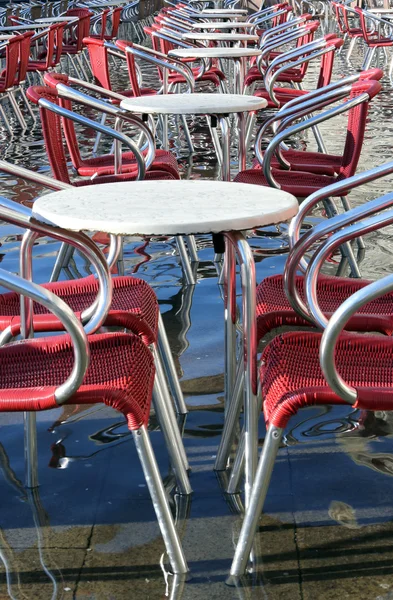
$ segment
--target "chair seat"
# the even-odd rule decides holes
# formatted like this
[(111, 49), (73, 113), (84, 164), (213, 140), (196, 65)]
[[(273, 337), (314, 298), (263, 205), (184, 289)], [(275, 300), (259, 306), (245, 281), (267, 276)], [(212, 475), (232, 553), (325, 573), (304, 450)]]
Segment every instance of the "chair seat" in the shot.
[[(293, 99), (298, 98), (307, 94), (308, 92), (304, 90), (299, 90), (288, 88), (275, 87), (274, 92), (279, 103), (279, 107), (281, 107), (288, 102)], [(259, 89), (254, 92), (254, 96), (266, 99), (269, 108), (277, 108), (277, 106), (271, 99), (266, 89)]]
[[(90, 353), (91, 357), (89, 366), (82, 385), (74, 395), (68, 400), (66, 404), (90, 404), (103, 403), (125, 414), (129, 429), (135, 430), (147, 424), (149, 417), (153, 383), (155, 370), (151, 352), (138, 336), (120, 333), (89, 335)], [(68, 335), (28, 340), (0, 347), (0, 412), (34, 410), (43, 410), (58, 407), (54, 394), (56, 389), (68, 376), (74, 361), (72, 344)]]
[[(205, 73), (199, 78), (198, 77), (197, 83), (204, 82), (208, 82), (213, 83), (217, 88), (220, 83), (220, 79), (214, 72), (209, 71)], [(180, 74), (171, 73), (168, 77), (168, 84), (186, 83), (186, 79)]]
[[(332, 155), (315, 152), (302, 151), (291, 149), (281, 151), (283, 156), (291, 165), (291, 169), (297, 171), (304, 171), (316, 174), (331, 176), (337, 175), (339, 173), (342, 161), (342, 157), (338, 155)], [(281, 168), (280, 164), (276, 158), (273, 158), (271, 165), (276, 168)], [(253, 169), (261, 169), (260, 164), (256, 158), (253, 163)]]
[(48, 69), (47, 65), (46, 60), (39, 60), (33, 61), (29, 60), (27, 67), (27, 71), (29, 72), (36, 71), (45, 71)]
[[(283, 190), (299, 198), (303, 198), (320, 189), (337, 181), (336, 177), (331, 177), (298, 171), (287, 171), (276, 169), (272, 169), (273, 176)], [(238, 182), (265, 186), (269, 185), (261, 169), (249, 169), (238, 173), (233, 181)]]
[[(290, 417), (296, 414), (301, 408), (323, 404), (347, 404), (330, 389), (320, 368), (319, 353), (321, 334), (308, 332), (291, 332), (277, 336), (268, 344), (263, 353), (260, 374), (262, 390), (264, 416), (267, 423), (284, 429)], [(343, 333), (336, 346), (336, 363), (338, 371), (347, 383), (357, 390), (358, 398), (353, 407), (373, 410), (393, 410), (393, 340), (389, 337), (373, 336), (349, 333)]]
[[(152, 288), (144, 281), (135, 277), (124, 276), (113, 278), (113, 296), (111, 308), (105, 321), (104, 326), (116, 326), (125, 328), (140, 336), (147, 345), (156, 343), (158, 334), (158, 318), (159, 310), (156, 296)], [(98, 281), (93, 275), (82, 279), (42, 284), (44, 287), (54, 293), (70, 306), (74, 313), (79, 314), (93, 303), (97, 295), (99, 287)], [(11, 292), (0, 295), (0, 329), (4, 331), (9, 325), (14, 336), (18, 335), (20, 330), (20, 295)], [(36, 331), (61, 331), (63, 327), (60, 321), (42, 305), (34, 303), (34, 327)]]
[[(294, 69), (289, 69), (284, 72), (279, 76), (278, 75), (277, 81), (282, 82), (303, 82), (304, 76), (299, 69), (292, 68)], [(244, 85), (249, 86), (253, 83), (258, 81), (263, 82), (264, 79), (258, 67), (253, 65), (249, 70), (245, 78)]]
[[(112, 183), (120, 181), (135, 181), (137, 176), (135, 172), (129, 173), (124, 173), (116, 175), (99, 175), (93, 179), (72, 181), (72, 185), (79, 187), (87, 185), (92, 185), (104, 183)], [(144, 180), (171, 180), (178, 179), (178, 177), (175, 178), (171, 173), (164, 171), (155, 170), (146, 172)]]
[[(81, 176), (92, 176), (96, 173), (99, 175), (114, 175), (114, 154), (107, 154), (99, 157), (83, 160), (83, 165), (78, 168), (78, 174)], [(150, 173), (157, 171), (162, 171), (170, 173), (176, 179), (180, 179), (178, 165), (176, 159), (169, 151), (160, 150), (156, 150), (155, 158), (150, 168)], [(128, 173), (137, 172), (137, 163), (133, 152), (125, 152), (122, 156), (122, 171)]]
[[(257, 287), (257, 317), (258, 341), (274, 329), (285, 326), (312, 327), (311, 323), (305, 320), (294, 311), (290, 305), (284, 290), (283, 281), (283, 275), (279, 274), (265, 278)], [(382, 333), (389, 336), (393, 334), (393, 292), (365, 305), (358, 314), (354, 315), (347, 324), (346, 329), (354, 331), (365, 331)], [(317, 296), (322, 311), (327, 315), (332, 314), (347, 298), (358, 290), (368, 285), (369, 281), (358, 279), (319, 275), (317, 285)], [(298, 276), (296, 282), (300, 297), (304, 300), (304, 280), (303, 276)]]
[(372, 37), (366, 42), (369, 47), (386, 47), (393, 46), (393, 39), (391, 38), (377, 38), (373, 39)]

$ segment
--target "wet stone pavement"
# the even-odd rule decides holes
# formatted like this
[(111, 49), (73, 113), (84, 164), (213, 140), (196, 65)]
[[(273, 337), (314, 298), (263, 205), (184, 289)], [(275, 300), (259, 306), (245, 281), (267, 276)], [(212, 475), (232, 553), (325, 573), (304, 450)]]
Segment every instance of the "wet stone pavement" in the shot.
[[(171, 500), (191, 572), (186, 583), (168, 574), (163, 544), (131, 436), (119, 415), (106, 407), (65, 408), (38, 414), (39, 487), (34, 493), (24, 488), (23, 426), (21, 416), (7, 413), (0, 416), (0, 598), (51, 600), (58, 599), (95, 600), (144, 599), (222, 600), (393, 600), (393, 463), (392, 416), (382, 413), (370, 414), (347, 407), (305, 409), (293, 419), (279, 454), (256, 540), (258, 567), (236, 589), (225, 584), (241, 523), (241, 496), (230, 497), (224, 493), (226, 473), (218, 475), (212, 470), (223, 423), (223, 305), (209, 237), (198, 237), (198, 281), (196, 286), (184, 287), (173, 240), (152, 240), (146, 248), (139, 238), (125, 240), (125, 273), (133, 273), (149, 282), (156, 291), (189, 410), (185, 431), (185, 445), (192, 469), (191, 480), (194, 493), (190, 501), (174, 494), (163, 439), (152, 418), (152, 441)], [(376, 99), (370, 115), (360, 170), (391, 159), (392, 92), (387, 80), (382, 94)], [(180, 161), (183, 176), (198, 178), (217, 177), (217, 167), (206, 125), (201, 119), (190, 123), (196, 150), (191, 162), (181, 135), (170, 142)], [(9, 141), (4, 134), (0, 140), (3, 158), (46, 173), (46, 160), (38, 125)], [(264, 252), (285, 247), (285, 227), (256, 233), (249, 239), (255, 254), (258, 281), (283, 269), (285, 257)], [(366, 255), (362, 265), (363, 276), (374, 278), (392, 272), (393, 252), (390, 229), (368, 237)], [(1, 266), (17, 273), (21, 231), (9, 225), (0, 225)], [(48, 279), (59, 244), (41, 239), (34, 248), (34, 278), (39, 283)], [(3, 173), (0, 180), (2, 194), (28, 204), (44, 190)], [(346, 121), (342, 116), (322, 128), (330, 152), (339, 151)], [(392, 180), (384, 179), (350, 195), (354, 204), (390, 191)], [(337, 58), (334, 77), (340, 76), (361, 65), (362, 53), (354, 54), (352, 66)], [(89, 268), (78, 255), (62, 279), (88, 274)], [(313, 138), (308, 135), (296, 142), (314, 150)], [(82, 130), (81, 138), (91, 144), (91, 134)], [(147, 69), (145, 79), (151, 81), (156, 75)], [(260, 422), (260, 442), (264, 437), (264, 426)], [(311, 86), (315, 72), (308, 74)], [(125, 78), (120, 69), (116, 77)]]

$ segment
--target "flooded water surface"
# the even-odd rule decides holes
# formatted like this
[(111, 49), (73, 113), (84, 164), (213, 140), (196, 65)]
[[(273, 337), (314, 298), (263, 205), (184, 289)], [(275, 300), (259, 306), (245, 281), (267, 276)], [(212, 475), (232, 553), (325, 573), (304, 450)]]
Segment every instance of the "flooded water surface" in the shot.
[[(187, 582), (177, 581), (166, 571), (163, 544), (132, 439), (121, 416), (105, 406), (63, 408), (38, 414), (39, 466), (40, 487), (34, 493), (24, 488), (23, 425), (21, 415), (3, 414), (0, 418), (0, 598), (100, 600), (182, 598), (189, 600), (238, 599), (327, 600), (339, 598), (385, 600), (393, 599), (393, 464), (392, 415), (383, 413), (368, 414), (350, 407), (317, 407), (303, 411), (291, 420), (275, 469), (258, 536), (259, 568), (238, 589), (224, 585), (242, 520), (238, 512), (240, 499), (225, 495), (225, 474), (218, 477), (212, 469), (223, 423), (223, 303), (210, 236), (197, 237), (199, 261), (196, 286), (185, 286), (174, 240), (126, 238), (124, 249), (125, 274), (134, 274), (152, 285), (157, 295), (189, 411), (185, 428), (185, 445), (192, 469), (191, 480), (194, 493), (190, 502), (172, 493), (171, 501), (192, 573)], [(372, 103), (359, 171), (391, 160), (393, 92), (386, 77), (381, 94)], [(179, 137), (172, 122), (171, 147), (180, 161), (182, 177), (211, 179), (220, 176), (207, 125), (203, 118), (188, 121), (196, 152), (190, 158), (182, 131)], [(38, 122), (10, 140), (3, 131), (0, 142), (3, 159), (50, 174)], [(285, 262), (286, 226), (255, 232), (249, 239), (256, 260), (257, 280), (282, 271)], [(366, 254), (361, 266), (362, 276), (374, 279), (392, 272), (393, 258), (392, 230), (388, 228), (366, 238)], [(22, 232), (13, 226), (0, 224), (1, 267), (18, 273), (18, 256)], [(44, 189), (1, 172), (1, 194), (29, 206)], [(59, 245), (43, 237), (34, 247), (34, 280), (40, 282), (48, 281)], [(346, 129), (345, 115), (321, 126), (329, 153), (341, 150)], [(391, 191), (392, 176), (355, 190), (350, 197), (354, 205)], [(152, 431), (152, 439), (162, 474), (171, 490), (167, 456), (160, 431)], [(60, 278), (65, 279), (87, 275), (91, 268), (78, 254)], [(342, 77), (360, 66), (363, 57), (360, 50), (350, 66), (338, 55), (333, 78)], [(127, 85), (124, 70), (113, 70), (114, 88)], [(313, 135), (308, 133), (294, 142), (314, 150)], [(144, 67), (144, 84), (156, 83), (156, 72)], [(80, 139), (87, 150), (93, 139), (91, 131), (80, 131)], [(316, 81), (316, 69), (310, 69), (305, 87)], [(232, 168), (236, 173), (236, 155), (234, 151)], [(265, 429), (260, 423), (261, 443)]]

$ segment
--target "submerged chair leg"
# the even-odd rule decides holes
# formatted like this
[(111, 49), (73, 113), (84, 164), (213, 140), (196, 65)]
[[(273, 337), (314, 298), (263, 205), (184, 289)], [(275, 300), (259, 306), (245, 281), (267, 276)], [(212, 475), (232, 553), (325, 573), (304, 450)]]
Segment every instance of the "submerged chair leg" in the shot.
[(191, 136), (186, 119), (185, 115), (181, 115), (181, 119), (183, 126), (184, 132), (189, 149), (190, 153), (194, 153), (194, 148)]
[(32, 412), (24, 412), (24, 434), (25, 438), (24, 441), (25, 455), (26, 477), (26, 487), (30, 488), (34, 488), (38, 487), (38, 467), (37, 444), (36, 419), (36, 413)]
[(176, 411), (179, 415), (186, 415), (188, 411), (181, 388), (172, 356), (172, 355), (165, 328), (161, 314), (159, 314), (158, 327), (158, 348), (169, 384), (173, 398), (175, 403)]
[(199, 262), (199, 258), (198, 256), (196, 243), (194, 235), (187, 235), (185, 237), (188, 249), (190, 256), (191, 262)]
[(176, 243), (178, 250), (183, 271), (186, 281), (186, 285), (195, 285), (195, 279), (192, 271), (187, 252), (183, 236), (178, 235), (176, 238)]
[(146, 427), (142, 426), (141, 428), (132, 432), (137, 450), (152, 500), (154, 508), (173, 572), (179, 574), (183, 574), (188, 572), (188, 568), (185, 556), (175, 526), (163, 484), (159, 472), (153, 450)]
[(3, 121), (6, 129), (10, 136), (14, 135), (13, 134), (12, 129), (7, 116), (2, 105), (0, 104), (0, 114)]
[(180, 489), (182, 494), (188, 494), (192, 492), (189, 482), (187, 471), (189, 467), (187, 456), (185, 451), (182, 437), (177, 423), (175, 414), (167, 388), (159, 356), (155, 348), (153, 346), (153, 353), (156, 369), (156, 376), (154, 386), (154, 404), (158, 419), (162, 428), (173, 465), (179, 484)]
[(9, 100), (16, 117), (22, 129), (26, 129), (27, 125), (22, 113), (15, 98), (13, 94), (14, 93), (10, 91), (9, 93), (8, 91), (8, 98)]
[(236, 431), (236, 426), (239, 420), (241, 410), (243, 403), (244, 381), (244, 369), (241, 361), (238, 362), (235, 384), (233, 394), (225, 418), (223, 430), (218, 450), (216, 455), (216, 459), (214, 469), (218, 471), (227, 469), (227, 466), (229, 457), (235, 437)]
[(25, 92), (22, 86), (19, 86), (18, 90), (20, 93), (23, 100), (30, 115), (34, 121), (35, 122), (36, 121), (36, 117), (32, 109), (31, 105), (28, 100), (26, 96)]
[(251, 551), (259, 519), (262, 512), (278, 450), (282, 439), (283, 430), (273, 426), (269, 426), (266, 436), (258, 466), (257, 471), (250, 498), (250, 503), (245, 515), (230, 572), (232, 578), (237, 578), (244, 574)]

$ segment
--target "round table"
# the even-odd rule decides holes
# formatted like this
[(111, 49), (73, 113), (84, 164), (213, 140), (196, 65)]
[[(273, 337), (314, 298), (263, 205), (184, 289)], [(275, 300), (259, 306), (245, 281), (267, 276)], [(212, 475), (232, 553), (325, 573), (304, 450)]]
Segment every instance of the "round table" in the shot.
[(239, 263), (243, 294), (243, 354), (241, 368), (244, 374), (244, 416), (246, 436), (245, 468), (247, 505), (257, 461), (258, 421), (256, 412), (257, 404), (257, 348), (255, 267), (252, 252), (243, 233), (244, 230), (275, 224), (291, 219), (298, 212), (298, 201), (288, 193), (266, 187), (236, 183), (199, 180), (157, 181), (124, 182), (72, 188), (48, 194), (36, 200), (33, 206), (32, 218), (74, 231), (99, 231), (116, 235), (169, 236), (183, 234), (224, 234), (226, 250), (224, 265), (225, 311), (225, 381), (226, 401), (230, 400), (233, 391), (236, 367), (236, 256)]
[(234, 42), (243, 42), (245, 46), (249, 42), (258, 42), (259, 36), (250, 34), (238, 33), (231, 33), (233, 32), (226, 33), (204, 32), (188, 32), (182, 34), (182, 39), (190, 41), (201, 41)]
[(23, 31), (41, 29), (45, 29), (49, 26), (47, 24), (39, 23), (33, 23), (35, 24), (18, 25), (14, 26), (10, 26), (0, 27), (0, 32), (6, 32)]
[(216, 22), (207, 22), (195, 23), (191, 25), (192, 29), (248, 29), (256, 26), (255, 24), (250, 22), (228, 21), (220, 21)]
[[(246, 164), (245, 129), (244, 114), (257, 111), (267, 107), (266, 99), (239, 94), (219, 94), (199, 93), (197, 94), (173, 94), (127, 98), (121, 101), (120, 108), (136, 113), (146, 115), (150, 114), (161, 115), (210, 115), (214, 117), (211, 123), (212, 129), (216, 129), (216, 120), (219, 120), (222, 133), (222, 158), (219, 149), (217, 131), (213, 132), (213, 139), (219, 159), (221, 158), (222, 170), (222, 177), (224, 181), (230, 181), (230, 126), (228, 122), (228, 116), (234, 113), (238, 115), (239, 131), (239, 170), (245, 170)], [(167, 140), (164, 140), (163, 148), (168, 147)]]
[(75, 22), (79, 20), (79, 18), (75, 16), (63, 17), (65, 16), (60, 16), (56, 17), (49, 17), (36, 19), (38, 23), (49, 23), (47, 24), (53, 23), (68, 22), (70, 23)]
[(194, 58), (199, 59), (208, 58), (231, 59), (234, 61), (234, 92), (238, 94), (242, 94), (244, 85), (244, 80), (245, 66), (244, 62), (247, 58), (261, 55), (262, 50), (258, 48), (245, 48), (209, 47), (204, 48), (185, 48), (170, 50), (168, 54), (176, 58)]

